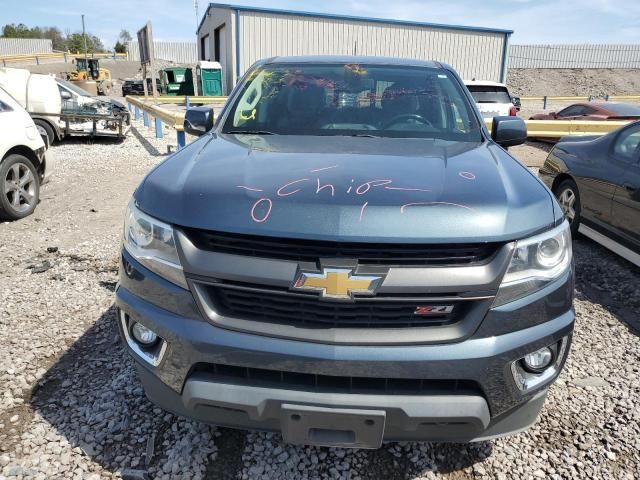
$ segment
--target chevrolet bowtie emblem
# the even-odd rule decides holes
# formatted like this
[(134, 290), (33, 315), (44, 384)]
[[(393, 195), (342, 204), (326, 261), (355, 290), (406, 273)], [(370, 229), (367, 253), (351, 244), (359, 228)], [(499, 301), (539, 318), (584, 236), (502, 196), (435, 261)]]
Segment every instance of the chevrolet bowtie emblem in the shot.
[(322, 273), (310, 272), (299, 270), (293, 283), (290, 289), (297, 290), (319, 292), (322, 298), (341, 300), (346, 300), (353, 299), (354, 294), (369, 295), (373, 295), (378, 286), (381, 284), (384, 278), (383, 276), (361, 275), (354, 275), (352, 269), (336, 268), (323, 268)]

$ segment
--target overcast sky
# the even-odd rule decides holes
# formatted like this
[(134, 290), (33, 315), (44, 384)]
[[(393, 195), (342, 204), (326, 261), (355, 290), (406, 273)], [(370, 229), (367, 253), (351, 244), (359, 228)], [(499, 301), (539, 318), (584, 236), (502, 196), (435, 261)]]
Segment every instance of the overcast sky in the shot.
[[(228, 3), (266, 7), (445, 23), (501, 28), (514, 30), (513, 43), (640, 43), (640, 0), (379, 0), (309, 0), (305, 1), (283, 0), (229, 0)], [(0, 0), (0, 25), (23, 22), (29, 26), (58, 26), (62, 31), (81, 31), (80, 14), (84, 13), (88, 31), (100, 37), (108, 48), (113, 46), (121, 29), (128, 29), (132, 35), (147, 21), (152, 21), (155, 40), (195, 40), (196, 18), (193, 0)], [(201, 18), (209, 2), (198, 0)]]

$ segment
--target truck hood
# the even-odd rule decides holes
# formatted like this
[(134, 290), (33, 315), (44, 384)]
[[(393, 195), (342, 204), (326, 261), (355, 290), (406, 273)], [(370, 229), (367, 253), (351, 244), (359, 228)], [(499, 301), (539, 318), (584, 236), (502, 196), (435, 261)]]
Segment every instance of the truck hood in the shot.
[(192, 143), (169, 158), (150, 172), (134, 194), (138, 206), (148, 214), (173, 225), (219, 231), (284, 237), (366, 242), (468, 242), (513, 240), (544, 230), (555, 223), (552, 196), (535, 176), (498, 146), (490, 142), (475, 143), (422, 139), (239, 135), (209, 134)]

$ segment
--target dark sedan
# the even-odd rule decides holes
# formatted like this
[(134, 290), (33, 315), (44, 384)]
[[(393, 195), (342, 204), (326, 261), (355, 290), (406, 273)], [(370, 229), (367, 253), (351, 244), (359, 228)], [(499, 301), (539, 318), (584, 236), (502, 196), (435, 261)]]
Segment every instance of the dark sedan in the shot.
[(635, 120), (640, 119), (640, 105), (616, 102), (590, 102), (586, 103), (579, 103), (573, 104), (557, 112), (542, 113), (534, 115), (529, 119), (534, 120)]
[[(133, 95), (144, 95), (144, 86), (142, 80), (124, 80), (122, 87), (122, 96)], [(147, 91), (150, 96), (152, 93), (152, 83), (150, 78), (147, 78)], [(159, 79), (156, 79), (156, 87), (159, 94), (162, 94), (162, 86)]]
[(640, 267), (640, 122), (635, 122), (599, 138), (584, 138), (564, 140), (554, 146), (539, 174), (541, 178), (554, 193), (570, 222), (574, 233), (579, 231)]

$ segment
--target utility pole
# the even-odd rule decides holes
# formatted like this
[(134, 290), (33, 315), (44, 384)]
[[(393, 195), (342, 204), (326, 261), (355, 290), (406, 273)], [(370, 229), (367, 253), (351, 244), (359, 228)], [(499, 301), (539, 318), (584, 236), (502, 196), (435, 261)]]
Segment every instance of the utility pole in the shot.
[(89, 80), (90, 76), (88, 61), (88, 56), (87, 39), (85, 31), (85, 23), (84, 14), (81, 15), (82, 19), (83, 40), (84, 42), (84, 55), (85, 61), (86, 75), (86, 79)]
[(198, 0), (194, 0), (194, 4), (196, 21), (196, 33), (197, 35), (197, 31), (199, 18)]
[[(152, 92), (153, 96), (156, 97), (158, 96), (157, 86), (156, 81), (157, 77), (157, 73), (155, 69), (155, 65), (154, 60), (155, 52), (153, 40), (152, 27), (150, 21), (147, 24), (147, 29), (149, 41), (149, 47), (150, 53), (149, 58), (150, 64), (149, 62), (151, 72)], [(145, 79), (145, 85), (146, 83), (146, 77)]]
[(83, 35), (84, 44), (85, 62), (87, 70), (87, 76), (88, 74), (88, 68), (87, 49), (87, 40), (85, 30), (85, 25), (84, 14), (81, 15), (82, 19), (82, 23)]

